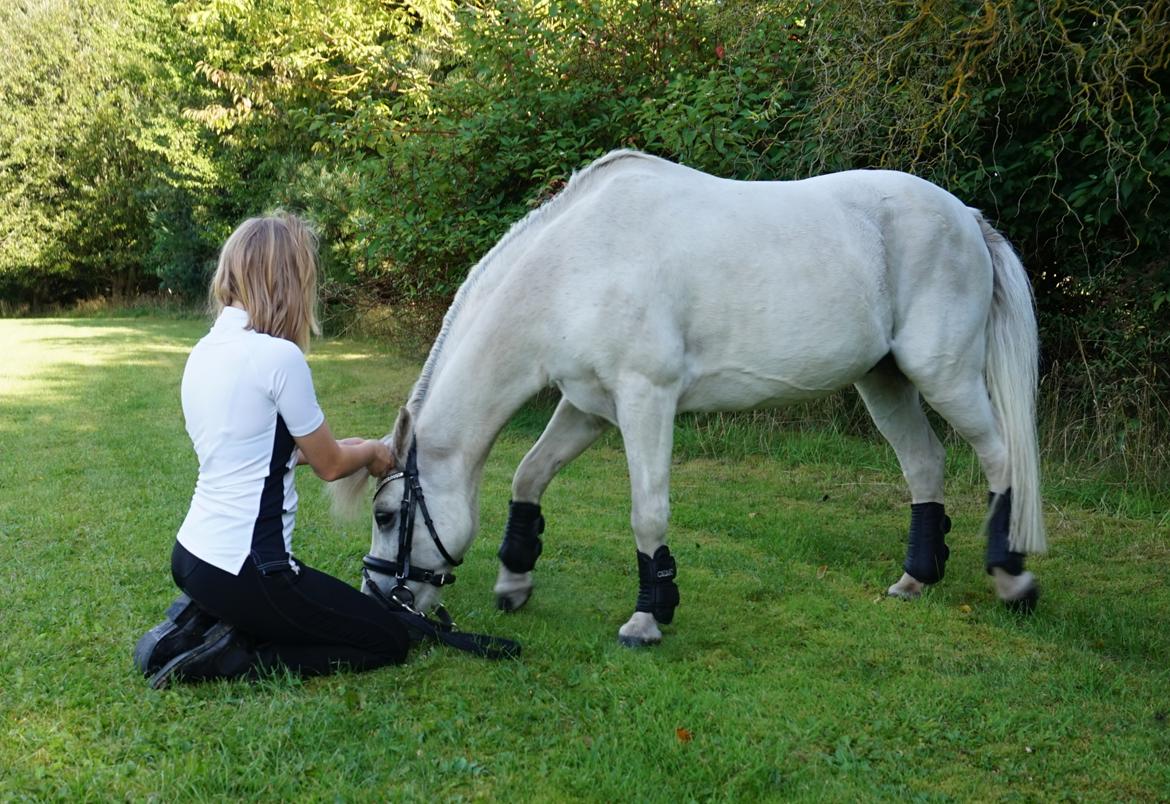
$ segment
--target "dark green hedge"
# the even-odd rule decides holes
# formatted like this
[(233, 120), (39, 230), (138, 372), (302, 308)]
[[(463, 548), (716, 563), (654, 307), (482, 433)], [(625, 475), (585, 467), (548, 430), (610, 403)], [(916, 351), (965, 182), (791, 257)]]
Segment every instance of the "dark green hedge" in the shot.
[(1125, 398), (1131, 406), (1170, 397), (1170, 262), (1166, 259), (1170, 126), (1164, 118), (1170, 45), (1166, 0), (1135, 4), (986, 0), (982, 2), (713, 2), (382, 2), (378, 0), (276, 0), (257, 5), (220, 0), (52, 0), (11, 4), (0, 12), (4, 59), (0, 103), (16, 112), (0, 121), (0, 289), (10, 307), (141, 289), (199, 296), (217, 244), (242, 217), (280, 205), (309, 214), (322, 230), (329, 291), (335, 300), (440, 301), (451, 295), (469, 268), (517, 218), (557, 190), (573, 170), (614, 147), (637, 147), (723, 176), (786, 180), (851, 167), (892, 167), (929, 177), (987, 213), (1020, 249), (1036, 286), (1047, 364), (1087, 400)]

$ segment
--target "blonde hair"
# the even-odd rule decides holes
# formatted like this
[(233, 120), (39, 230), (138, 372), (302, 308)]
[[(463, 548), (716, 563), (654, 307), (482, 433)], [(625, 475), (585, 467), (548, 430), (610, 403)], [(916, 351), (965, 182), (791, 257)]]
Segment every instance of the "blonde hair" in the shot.
[(237, 303), (248, 312), (250, 329), (294, 342), (304, 351), (308, 350), (310, 334), (321, 334), (317, 318), (317, 239), (309, 225), (295, 215), (280, 212), (267, 216), (248, 219), (234, 231), (223, 246), (209, 292), (212, 309), (217, 316), (224, 307)]

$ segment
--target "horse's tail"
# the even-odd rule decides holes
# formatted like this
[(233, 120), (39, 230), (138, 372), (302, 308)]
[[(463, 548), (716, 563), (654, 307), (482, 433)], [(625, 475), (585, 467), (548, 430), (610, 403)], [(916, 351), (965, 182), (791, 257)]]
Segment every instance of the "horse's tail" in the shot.
[(1036, 425), (1036, 402), (1038, 379), (1039, 341), (1031, 287), (1022, 263), (1005, 237), (992, 227), (977, 210), (972, 210), (979, 223), (992, 260), (994, 273), (993, 296), (987, 328), (986, 380), (993, 408), (1000, 424), (1006, 444), (1009, 464), (1009, 484), (1011, 491), (1010, 549), (1022, 553), (1039, 553), (1047, 550), (1040, 492), (1039, 453)]
[(362, 512), (360, 505), (365, 498), (369, 481), (371, 476), (367, 470), (363, 468), (353, 474), (335, 481), (326, 484), (326, 489), (332, 500), (331, 509), (334, 516), (341, 519), (356, 519)]

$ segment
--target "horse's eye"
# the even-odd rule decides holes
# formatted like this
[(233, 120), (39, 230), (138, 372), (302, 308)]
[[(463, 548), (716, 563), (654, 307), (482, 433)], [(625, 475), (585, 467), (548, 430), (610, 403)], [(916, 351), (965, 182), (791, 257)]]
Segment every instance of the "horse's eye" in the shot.
[(393, 522), (395, 518), (395, 513), (388, 511), (376, 511), (374, 514), (376, 524), (381, 528), (388, 528)]

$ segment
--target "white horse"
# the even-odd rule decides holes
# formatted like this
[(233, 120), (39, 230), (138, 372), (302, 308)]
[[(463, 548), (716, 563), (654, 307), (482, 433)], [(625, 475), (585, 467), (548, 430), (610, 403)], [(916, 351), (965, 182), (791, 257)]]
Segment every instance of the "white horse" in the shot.
[[(1038, 596), (1035, 579), (1023, 567), (1023, 554), (1044, 551), (1035, 420), (1038, 345), (1030, 285), (1012, 247), (975, 211), (927, 180), (892, 171), (851, 171), (798, 181), (750, 182), (721, 179), (640, 152), (612, 151), (576, 174), (559, 195), (518, 222), (472, 271), (454, 299), (419, 378), (388, 439), (401, 465), (414, 446), (416, 473), (382, 482), (375, 494), (372, 563), (379, 588), (388, 589), (397, 573), (422, 610), (434, 606), (449, 569), (461, 560), (477, 532), (478, 495), (484, 463), (499, 431), (526, 400), (552, 384), (562, 397), (542, 436), (519, 464), (512, 485), (512, 504), (495, 591), (501, 609), (517, 609), (530, 597), (543, 524), (538, 503), (553, 477), (612, 425), (620, 428), (628, 463), (640, 579), (636, 611), (618, 632), (623, 644), (655, 644), (678, 602), (674, 560), (666, 546), (673, 421), (678, 412), (739, 410), (817, 398), (853, 384), (897, 456), (911, 492), (911, 526), (904, 574), (888, 593), (911, 598), (942, 577), (949, 521), (943, 510), (944, 451), (921, 407), (924, 399), (975, 449), (990, 487), (987, 566), (1001, 601), (1029, 609)], [(433, 521), (402, 524), (404, 483), (420, 488)], [(361, 477), (334, 492), (340, 498), (361, 496)]]

